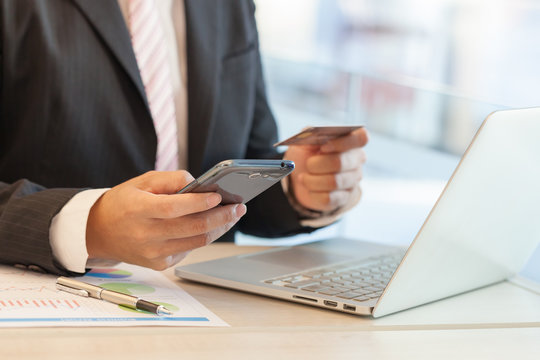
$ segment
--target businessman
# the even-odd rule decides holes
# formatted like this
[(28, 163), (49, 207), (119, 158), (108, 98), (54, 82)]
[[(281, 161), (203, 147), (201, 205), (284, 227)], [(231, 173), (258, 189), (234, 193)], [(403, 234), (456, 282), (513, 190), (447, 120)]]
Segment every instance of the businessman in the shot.
[[(307, 232), (331, 222), (358, 201), (367, 134), (363, 129), (319, 147), (292, 147), (284, 154), (277, 154), (271, 146), (277, 139), (276, 125), (266, 100), (252, 2), (247, 0), (0, 0), (0, 83), (0, 262), (54, 273), (71, 275), (84, 272), (86, 268), (102, 261), (123, 261), (156, 269), (164, 269), (180, 261), (189, 251), (218, 239), (233, 240), (233, 227), (250, 234), (271, 237)], [(285, 184), (273, 187), (250, 202), (248, 211), (242, 204), (219, 206), (220, 198), (216, 193), (175, 195), (178, 190), (217, 162), (229, 158), (280, 158), (296, 161), (297, 169)]]

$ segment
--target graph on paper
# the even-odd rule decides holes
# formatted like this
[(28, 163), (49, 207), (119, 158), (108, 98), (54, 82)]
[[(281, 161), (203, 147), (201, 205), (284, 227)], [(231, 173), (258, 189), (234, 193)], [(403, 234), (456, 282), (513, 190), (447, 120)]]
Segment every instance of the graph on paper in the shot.
[(82, 281), (165, 305), (175, 313), (171, 316), (161, 317), (148, 313), (130, 309), (104, 301), (75, 295), (55, 289), (56, 276), (49, 275), (0, 265), (0, 327), (54, 326), (113, 326), (156, 325), (179, 326), (228, 326), (223, 321), (171, 281), (158, 272), (122, 263), (118, 268), (94, 269), (78, 280)]
[(132, 273), (128, 271), (114, 268), (106, 268), (102, 269), (93, 269), (85, 275), (89, 277), (102, 278), (121, 279), (131, 277)]
[(0, 312), (15, 311), (22, 311), (30, 309), (43, 309), (47, 308), (54, 309), (66, 309), (75, 310), (80, 308), (80, 304), (77, 300), (71, 299), (27, 299), (18, 299), (14, 300), (0, 300)]

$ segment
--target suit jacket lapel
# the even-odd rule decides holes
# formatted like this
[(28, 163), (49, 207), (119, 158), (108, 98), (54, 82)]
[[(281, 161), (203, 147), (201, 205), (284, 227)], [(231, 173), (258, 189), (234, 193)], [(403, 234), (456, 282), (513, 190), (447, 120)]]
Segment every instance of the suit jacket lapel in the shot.
[[(185, 0), (188, 97), (188, 168), (196, 176), (200, 174), (207, 144), (208, 137), (217, 104), (217, 95), (220, 61), (218, 51), (218, 15), (221, 1), (191, 0)], [(131, 79), (136, 87), (150, 114), (143, 83), (131, 45), (130, 36), (120, 9), (116, 0), (71, 0), (87, 18), (96, 31), (100, 35)]]
[(219, 69), (220, 64), (218, 50), (218, 41), (217, 36), (219, 7), (222, 1), (185, 0), (186, 22), (186, 39), (188, 80), (188, 161), (189, 169), (196, 177), (200, 174), (209, 135), (217, 104), (217, 96)]
[(149, 111), (146, 95), (134, 53), (131, 44), (130, 35), (120, 9), (116, 0), (103, 0), (99, 1), (93, 0), (72, 0), (74, 3), (86, 17), (90, 23), (109, 48), (129, 76), (133, 82), (146, 106)]

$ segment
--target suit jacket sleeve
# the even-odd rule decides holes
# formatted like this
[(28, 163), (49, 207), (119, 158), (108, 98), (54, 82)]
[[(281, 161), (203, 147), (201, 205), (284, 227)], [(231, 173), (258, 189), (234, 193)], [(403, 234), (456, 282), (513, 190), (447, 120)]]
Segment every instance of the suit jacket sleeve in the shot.
[(73, 275), (59, 264), (53, 257), (49, 241), (49, 228), (52, 219), (61, 209), (80, 189), (46, 189), (27, 180), (20, 180), (12, 184), (0, 183), (0, 262), (10, 264), (33, 265), (49, 272), (65, 275)]

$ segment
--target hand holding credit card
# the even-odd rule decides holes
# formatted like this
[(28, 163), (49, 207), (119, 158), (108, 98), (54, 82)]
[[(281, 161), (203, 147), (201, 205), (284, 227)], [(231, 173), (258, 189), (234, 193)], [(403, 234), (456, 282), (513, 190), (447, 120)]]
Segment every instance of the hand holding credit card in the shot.
[(322, 126), (310, 127), (291, 137), (273, 146), (290, 145), (284, 154), (283, 159), (295, 161), (296, 169), (289, 177), (288, 182), (289, 200), (302, 217), (315, 219), (324, 214), (332, 214), (332, 216), (323, 216), (329, 223), (335, 220), (337, 215), (350, 208), (359, 201), (361, 192), (359, 185), (362, 175), (362, 170), (366, 157), (363, 148), (368, 141), (368, 135), (366, 130), (362, 125), (346, 126)]
[(364, 127), (360, 125), (354, 126), (315, 126), (306, 128), (295, 135), (275, 144), (274, 147), (285, 145), (322, 145), (331, 140), (348, 134), (355, 130)]

